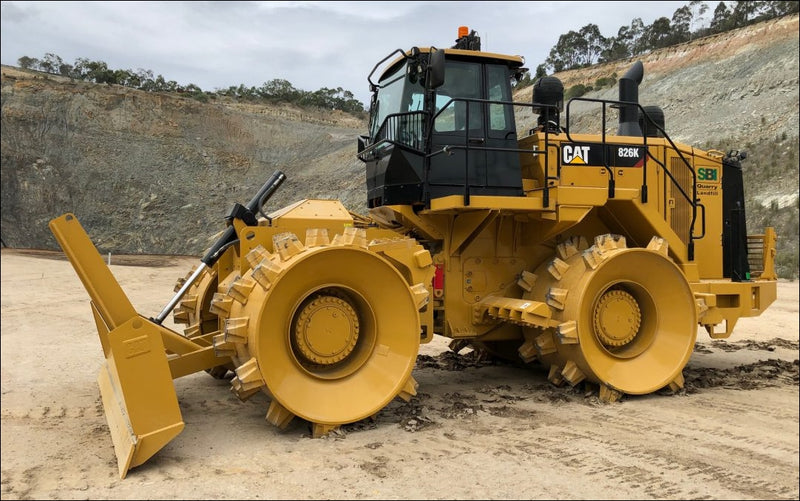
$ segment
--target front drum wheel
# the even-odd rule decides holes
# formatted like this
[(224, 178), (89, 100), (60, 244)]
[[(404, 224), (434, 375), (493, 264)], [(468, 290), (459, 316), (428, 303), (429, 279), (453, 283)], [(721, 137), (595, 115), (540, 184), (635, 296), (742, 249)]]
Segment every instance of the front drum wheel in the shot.
[(283, 428), (295, 416), (312, 422), (315, 437), (336, 427), (375, 415), (397, 396), (408, 399), (416, 393), (416, 383), (411, 376), (419, 349), (421, 332), (419, 312), (420, 299), (397, 269), (386, 259), (364, 247), (332, 243), (327, 245), (307, 247), (289, 257), (267, 256), (231, 288), (245, 292), (232, 302), (221, 342), (235, 344), (236, 377), (232, 383), (235, 391), (246, 396), (253, 388), (260, 387), (273, 399), (266, 419)]

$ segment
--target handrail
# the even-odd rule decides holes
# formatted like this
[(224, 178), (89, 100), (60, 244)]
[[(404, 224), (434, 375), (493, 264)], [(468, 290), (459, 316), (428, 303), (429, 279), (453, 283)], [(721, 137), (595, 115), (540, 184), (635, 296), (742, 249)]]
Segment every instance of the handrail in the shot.
[[(427, 135), (425, 128), (426, 122), (425, 118), (431, 115), (426, 111), (413, 111), (387, 115), (375, 136), (375, 142), (371, 144), (363, 150), (357, 154), (357, 158), (365, 162), (374, 156), (376, 151), (380, 150), (382, 146), (389, 144), (400, 146), (420, 154), (425, 154), (425, 148)], [(419, 128), (415, 135), (415, 141), (404, 141), (393, 136), (405, 125), (409, 123), (402, 120), (403, 118), (414, 117), (420, 116), (418, 123), (412, 123), (412, 127)]]
[[(647, 145), (647, 136), (643, 135), (642, 145), (646, 153), (644, 159), (644, 170), (646, 174), (647, 157), (653, 158), (669, 178), (684, 198), (688, 201), (692, 208), (692, 216), (689, 231), (688, 257), (691, 262), (694, 258), (694, 240), (703, 238), (705, 234), (705, 211), (703, 211), (702, 227), (703, 233), (699, 236), (695, 236), (694, 231), (697, 220), (697, 208), (699, 204), (697, 196), (697, 174), (680, 150), (663, 128), (652, 120), (648, 120), (648, 127), (652, 125), (660, 132), (680, 158), (692, 176), (692, 198), (689, 197), (671, 173), (669, 169), (650, 154)], [(573, 141), (569, 133), (570, 109), (573, 101), (580, 101), (601, 103), (603, 109), (601, 126), (602, 130), (602, 145), (605, 146), (606, 115), (605, 110), (608, 104), (619, 106), (636, 106), (645, 117), (649, 117), (641, 105), (637, 102), (575, 97), (567, 101), (565, 118), (566, 126), (566, 132), (568, 140)], [(605, 161), (606, 150), (604, 146), (603, 151)], [(613, 184), (613, 174), (609, 182)], [(647, 202), (645, 193), (643, 202)], [(609, 191), (613, 190), (610, 185)]]
[[(425, 141), (426, 123), (425, 118), (430, 114), (426, 111), (417, 111), (389, 114), (384, 120), (375, 136), (377, 140), (386, 139), (390, 139), (406, 145), (415, 150), (424, 150)], [(413, 135), (412, 139), (402, 137), (403, 134)], [(396, 135), (400, 135), (401, 137), (397, 139)]]
[[(615, 180), (613, 170), (610, 166), (608, 161), (607, 154), (606, 126), (607, 118), (606, 106), (610, 104), (612, 105), (620, 105), (635, 104), (638, 106), (638, 103), (576, 97), (571, 99), (567, 102), (565, 115), (566, 129), (565, 133), (569, 141), (575, 142), (569, 131), (569, 124), (570, 108), (573, 101), (597, 102), (602, 104), (601, 119), (601, 140), (598, 144), (602, 145), (603, 159), (603, 163), (609, 175), (609, 185), (608, 190), (610, 199), (615, 197)], [(645, 155), (644, 159), (643, 172), (647, 172), (647, 157), (650, 155)], [(648, 151), (647, 144), (647, 137), (643, 136), (643, 147), (646, 152)], [(592, 143), (590, 140), (586, 142)]]
[[(549, 147), (557, 147), (549, 143), (549, 130), (545, 128), (545, 150), (476, 146), (470, 146), (469, 130), (470, 116), (470, 103), (495, 104), (510, 106), (549, 108), (557, 110), (557, 106), (538, 103), (526, 103), (510, 101), (492, 100), (476, 98), (450, 98), (431, 118), (431, 126), (428, 130), (428, 138), (430, 138), (433, 130), (432, 125), (441, 114), (456, 102), (467, 102), (464, 133), (464, 143), (460, 145), (447, 145), (438, 151), (426, 154), (425, 186), (456, 186), (451, 184), (443, 183), (433, 184), (429, 182), (429, 159), (442, 153), (448, 154), (455, 149), (465, 149), (465, 164), (464, 201), (465, 205), (469, 205), (470, 192), (469, 175), (469, 151), (493, 151), (527, 153), (534, 155), (544, 155), (545, 166), (546, 172), (549, 167)], [(547, 173), (543, 189), (543, 207), (549, 207), (549, 182), (550, 178)]]
[(371, 92), (380, 87), (376, 83), (372, 82), (371, 78), (372, 76), (378, 68), (380, 66), (390, 58), (394, 55), (398, 53), (406, 59), (410, 59), (410, 56), (400, 48), (396, 49), (377, 63), (375, 65), (370, 73), (368, 74), (367, 79), (370, 86)]

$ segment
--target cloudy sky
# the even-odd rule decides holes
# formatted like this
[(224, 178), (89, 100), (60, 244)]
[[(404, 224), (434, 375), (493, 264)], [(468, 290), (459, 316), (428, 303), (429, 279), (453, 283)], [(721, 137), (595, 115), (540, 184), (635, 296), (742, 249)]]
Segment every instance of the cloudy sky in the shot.
[(276, 78), (288, 80), (298, 89), (313, 91), (323, 87), (349, 89), (364, 105), (368, 103), (367, 75), (379, 61), (396, 49), (407, 49), (413, 46), (452, 47), (460, 25), (478, 31), (483, 50), (524, 56), (528, 68), (534, 69), (544, 61), (560, 35), (594, 22), (604, 36), (615, 36), (619, 28), (638, 16), (646, 25), (661, 17), (671, 18), (675, 10), (689, 2), (627, 2), (504, 2), (500, 1), (420, 2), (365, 1), (361, 2), (312, 1), (236, 2), (144, 2), (122, 1), (100, 2), (20, 2), (3, 0), (1, 5), (0, 48), (2, 64), (16, 66), (20, 56), (42, 59), (46, 53), (54, 53), (71, 65), (78, 58), (105, 61), (111, 69), (148, 70), (184, 85), (192, 83), (207, 91), (238, 85), (257, 86)]

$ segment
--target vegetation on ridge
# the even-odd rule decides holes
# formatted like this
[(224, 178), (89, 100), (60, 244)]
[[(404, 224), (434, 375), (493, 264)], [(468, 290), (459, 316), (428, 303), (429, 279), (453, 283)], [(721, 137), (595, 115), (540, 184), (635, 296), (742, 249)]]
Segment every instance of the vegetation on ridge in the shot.
[(340, 110), (360, 118), (365, 117), (364, 105), (354, 97), (353, 93), (339, 87), (335, 89), (324, 87), (316, 91), (306, 91), (295, 88), (289, 81), (282, 79), (274, 79), (265, 83), (258, 87), (252, 86), (248, 87), (243, 84), (209, 92), (192, 83), (184, 86), (173, 80), (168, 80), (161, 75), (154, 76), (153, 71), (140, 68), (135, 70), (110, 69), (104, 61), (93, 61), (86, 58), (77, 58), (73, 64), (65, 63), (61, 57), (53, 53), (46, 53), (42, 59), (23, 56), (18, 59), (18, 64), (21, 68), (43, 72), (95, 83), (115, 84), (149, 92), (163, 92), (178, 93), (205, 103), (222, 96), (242, 101), (269, 103), (289, 103), (304, 107), (312, 107), (330, 110)]
[(560, 36), (545, 61), (537, 67), (533, 78), (528, 71), (519, 85), (524, 86), (549, 73), (555, 73), (634, 57), (667, 47), (676, 45), (700, 38), (736, 29), (800, 11), (800, 1), (719, 1), (710, 20), (706, 25), (705, 15), (710, 10), (707, 4), (699, 0), (693, 0), (674, 12), (671, 19), (662, 16), (646, 26), (640, 18), (634, 18), (629, 25), (621, 26), (615, 36), (604, 37), (596, 24), (590, 23), (576, 31), (572, 30)]

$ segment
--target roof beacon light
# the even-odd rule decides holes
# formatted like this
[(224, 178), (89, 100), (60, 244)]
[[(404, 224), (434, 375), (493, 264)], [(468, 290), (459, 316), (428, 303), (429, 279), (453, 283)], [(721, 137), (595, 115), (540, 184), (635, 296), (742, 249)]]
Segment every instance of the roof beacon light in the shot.
[(459, 39), (468, 35), (469, 34), (469, 30), (468, 26), (459, 26), (458, 31), (458, 37)]

